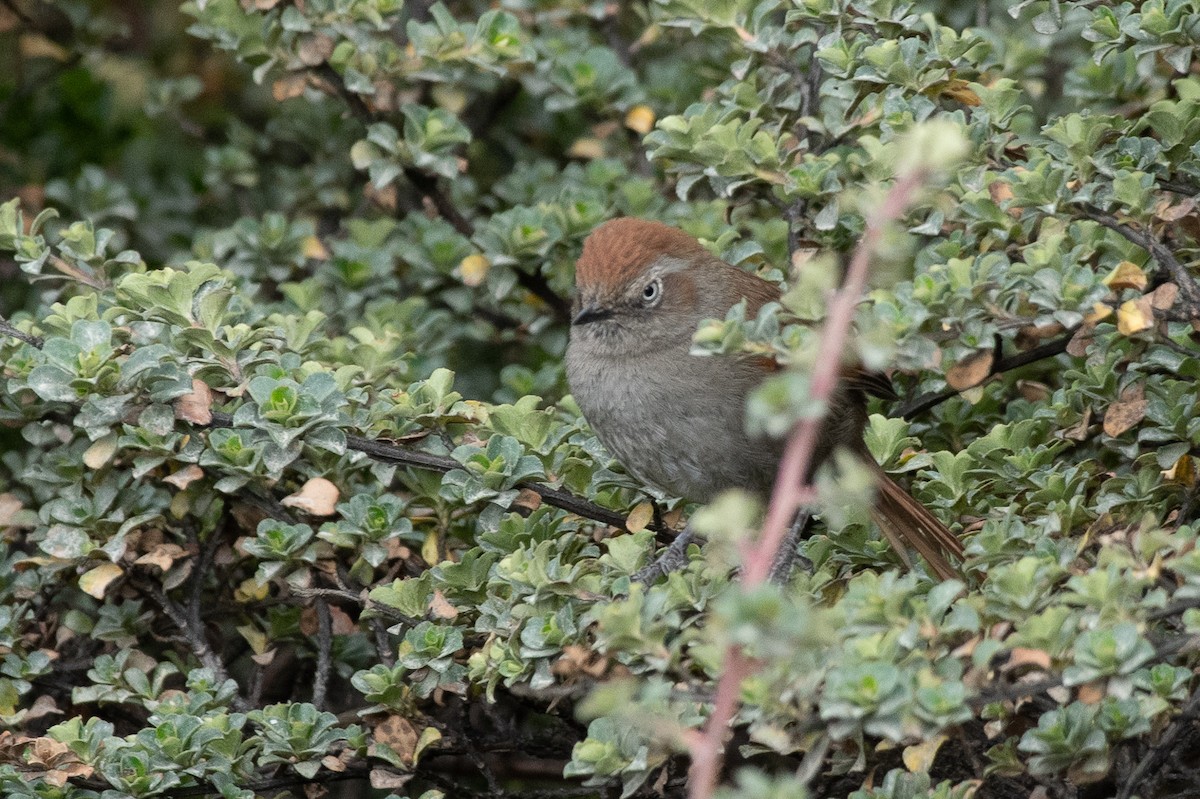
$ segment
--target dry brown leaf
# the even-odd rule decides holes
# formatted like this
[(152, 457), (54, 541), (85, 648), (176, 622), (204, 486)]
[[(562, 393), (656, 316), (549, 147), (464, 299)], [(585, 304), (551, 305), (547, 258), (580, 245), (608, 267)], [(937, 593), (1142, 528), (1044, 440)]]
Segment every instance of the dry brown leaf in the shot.
[(1164, 283), (1156, 288), (1149, 296), (1151, 301), (1151, 307), (1156, 310), (1166, 310), (1172, 308), (1177, 300), (1179, 289), (1178, 285), (1174, 283)]
[(188, 554), (181, 546), (171, 543), (157, 544), (134, 561), (135, 565), (151, 565), (159, 567), (164, 572), (169, 570), (176, 560)]
[(1017, 380), (1016, 387), (1023, 398), (1030, 402), (1044, 402), (1050, 399), (1052, 392), (1050, 388), (1045, 384), (1040, 382), (1027, 380)]
[(306, 236), (302, 243), (302, 252), (305, 258), (315, 260), (329, 260), (331, 256), (330, 252), (323, 243), (320, 238), (315, 235)]
[(281, 500), (282, 505), (299, 509), (308, 515), (317, 516), (329, 516), (335, 513), (340, 493), (337, 487), (326, 478), (316, 477), (305, 482), (300, 491), (288, 496)]
[(1087, 352), (1087, 348), (1091, 345), (1094, 339), (1094, 324), (1086, 322), (1076, 332), (1072, 337), (1068, 343), (1065, 351), (1070, 355), (1078, 358), (1085, 357)]
[(645, 501), (636, 506), (630, 513), (625, 522), (626, 529), (630, 532), (635, 533), (645, 529), (653, 519), (654, 511), (654, 507), (651, 502)]
[(334, 51), (335, 42), (333, 38), (326, 34), (317, 32), (301, 40), (297, 50), (297, 54), (301, 62), (306, 66), (312, 67), (320, 65), (327, 61)]
[(524, 488), (519, 491), (517, 496), (513, 501), (512, 505), (532, 512), (541, 506), (543, 502), (541, 495), (529, 488)]
[(1066, 332), (1066, 328), (1061, 324), (1056, 322), (1045, 325), (1028, 325), (1021, 327), (1018, 331), (1015, 341), (1018, 347), (1022, 349), (1031, 348), (1046, 339), (1055, 338)]
[(302, 95), (307, 85), (307, 76), (303, 73), (289, 73), (274, 81), (272, 85), (272, 96), (275, 101), (280, 102)]
[(1138, 425), (1145, 416), (1148, 405), (1148, 401), (1144, 397), (1144, 385), (1136, 384), (1123, 392), (1118, 400), (1109, 405), (1105, 412), (1103, 424), (1103, 430), (1107, 435), (1116, 437)]
[(998, 205), (1013, 199), (1014, 195), (1010, 184), (1001, 180), (994, 180), (988, 187), (989, 195), (992, 201)]
[(377, 767), (370, 770), (369, 779), (372, 788), (379, 790), (393, 790), (401, 788), (411, 780), (414, 775), (401, 773), (385, 768)]
[(40, 33), (23, 33), (18, 40), (18, 48), (21, 55), (24, 59), (30, 59), (43, 57), (62, 62), (67, 61), (71, 53), (65, 48)]
[(212, 417), (211, 407), (212, 401), (212, 392), (208, 385), (199, 379), (193, 379), (191, 392), (182, 396), (175, 400), (174, 407), (175, 417), (180, 420), (187, 421), (197, 424), (204, 425), (211, 423)]
[(957, 391), (962, 391), (978, 385), (990, 376), (994, 360), (994, 354), (990, 351), (977, 351), (957, 363), (946, 372), (946, 379), (948, 384)]
[(1116, 292), (1129, 288), (1142, 292), (1148, 284), (1148, 277), (1140, 266), (1129, 261), (1122, 261), (1101, 281), (1112, 290)]
[(204, 472), (202, 468), (194, 464), (189, 464), (163, 479), (163, 482), (170, 484), (181, 490), (186, 489), (188, 485), (204, 476)]
[(971, 89), (968, 82), (962, 79), (955, 78), (948, 81), (941, 89), (940, 94), (948, 97), (970, 107), (978, 107), (981, 103), (981, 99), (976, 92)]
[(48, 716), (55, 715), (60, 716), (65, 714), (57, 705), (54, 699), (48, 695), (40, 695), (33, 703), (25, 714), (23, 719), (23, 723)]
[(1107, 694), (1103, 681), (1093, 681), (1080, 686), (1077, 691), (1077, 699), (1082, 703), (1086, 705), (1093, 705), (1103, 701)]
[(335, 635), (350, 635), (358, 631), (358, 625), (347, 612), (336, 606), (330, 605), (329, 608), (331, 623), (331, 632)]
[(1085, 408), (1081, 419), (1074, 425), (1062, 431), (1062, 437), (1068, 440), (1079, 441), (1083, 441), (1087, 439), (1092, 417), (1092, 411), (1090, 406)]
[(577, 140), (570, 145), (567, 153), (569, 157), (586, 160), (598, 159), (604, 157), (605, 153), (605, 149), (603, 141), (592, 137), (584, 137)]
[(1006, 672), (1019, 668), (1032, 667), (1042, 670), (1049, 670), (1051, 666), (1051, 656), (1043, 650), (1023, 647), (1016, 647), (1011, 652), (1008, 660), (1000, 669)]
[(17, 515), (24, 507), (22, 503), (15, 495), (6, 492), (0, 494), (0, 531), (14, 525), (14, 521)]
[(435, 590), (430, 601), (429, 612), (434, 618), (447, 620), (456, 618), (459, 614), (458, 609), (453, 606), (444, 596), (440, 590)]
[(416, 726), (409, 720), (401, 716), (392, 714), (379, 723), (373, 730), (373, 738), (376, 745), (387, 747), (393, 751), (405, 765), (411, 766), (414, 761), (416, 750), (420, 735)]
[(1177, 204), (1171, 206), (1169, 202), (1163, 203), (1155, 209), (1155, 215), (1160, 219), (1167, 222), (1175, 222), (1189, 215), (1195, 210), (1197, 203), (1196, 198), (1188, 198)]

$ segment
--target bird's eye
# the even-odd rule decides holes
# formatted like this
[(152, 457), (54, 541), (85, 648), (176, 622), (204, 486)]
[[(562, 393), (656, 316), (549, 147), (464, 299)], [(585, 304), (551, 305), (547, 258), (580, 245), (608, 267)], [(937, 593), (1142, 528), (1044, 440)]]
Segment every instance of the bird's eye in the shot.
[(659, 279), (655, 279), (646, 285), (642, 292), (642, 303), (647, 306), (652, 306), (658, 303), (662, 295), (662, 284)]

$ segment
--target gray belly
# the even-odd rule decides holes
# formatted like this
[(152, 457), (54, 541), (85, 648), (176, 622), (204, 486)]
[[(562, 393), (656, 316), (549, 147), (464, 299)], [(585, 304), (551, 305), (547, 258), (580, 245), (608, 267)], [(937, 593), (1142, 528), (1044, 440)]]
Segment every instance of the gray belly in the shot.
[(568, 375), (574, 397), (602, 443), (636, 479), (674, 495), (701, 502), (709, 501), (722, 490), (739, 487), (763, 493), (769, 492), (783, 443), (767, 439), (752, 439), (745, 434), (744, 411), (746, 396), (760, 377), (756, 370), (724, 358), (683, 355), (666, 370), (643, 369), (615, 359), (605, 359), (600, 367), (581, 372), (568, 357)]

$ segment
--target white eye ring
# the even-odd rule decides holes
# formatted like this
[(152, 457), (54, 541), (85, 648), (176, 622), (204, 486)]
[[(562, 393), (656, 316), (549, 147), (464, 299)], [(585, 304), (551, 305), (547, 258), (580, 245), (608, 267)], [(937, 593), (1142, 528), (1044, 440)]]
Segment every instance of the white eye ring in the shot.
[(649, 307), (655, 305), (661, 300), (662, 294), (662, 284), (661, 280), (657, 278), (646, 284), (642, 292), (641, 298), (644, 305)]

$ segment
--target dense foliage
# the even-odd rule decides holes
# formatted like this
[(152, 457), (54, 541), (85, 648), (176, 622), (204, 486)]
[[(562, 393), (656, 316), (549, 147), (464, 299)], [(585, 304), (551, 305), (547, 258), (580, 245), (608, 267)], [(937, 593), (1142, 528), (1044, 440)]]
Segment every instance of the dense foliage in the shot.
[[(185, 4), (4, 0), (0, 4), (0, 295), (0, 793), (32, 799), (318, 794), (340, 782), (373, 796), (678, 796), (730, 645), (753, 657), (726, 752), (725, 795), (855, 797), (1184, 796), (1196, 785), (1200, 566), (1196, 457), (1200, 457), (1200, 216), (1200, 2), (994, 2), (874, 0), (501, 0), (191, 0)], [(755, 535), (760, 510), (736, 494), (702, 510), (645, 492), (606, 455), (570, 400), (561, 367), (575, 258), (589, 229), (618, 214), (678, 223), (730, 262), (791, 287), (782, 304), (749, 321), (740, 307), (696, 332), (697, 353), (755, 350), (790, 365), (751, 400), (748, 424), (782, 434), (812, 412), (807, 379), (824, 298), (889, 184), (918, 167), (927, 184), (872, 260), (873, 289), (857, 315), (855, 350), (866, 365), (890, 369), (907, 400), (872, 417), (867, 439), (877, 457), (967, 542), (965, 579), (940, 583), (890, 552), (862, 510), (871, 487), (853, 469), (820, 480), (822, 523), (801, 549), (812, 564), (785, 585), (743, 592), (735, 576), (740, 542)], [(645, 587), (629, 579), (689, 516), (709, 537), (685, 568)]]

